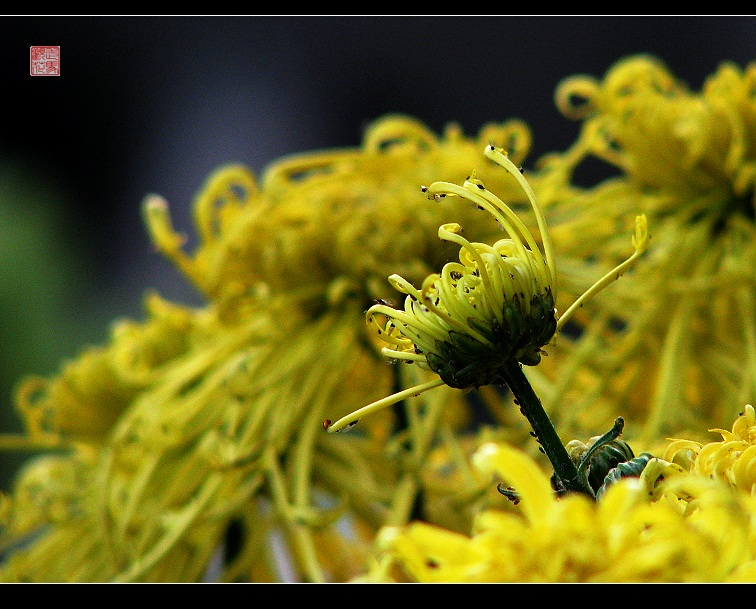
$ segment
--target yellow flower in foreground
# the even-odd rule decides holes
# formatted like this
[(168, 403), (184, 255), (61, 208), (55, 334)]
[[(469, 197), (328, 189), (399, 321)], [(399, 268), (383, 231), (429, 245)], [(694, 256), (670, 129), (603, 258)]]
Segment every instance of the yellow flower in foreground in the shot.
[(616, 481), (596, 503), (578, 494), (557, 498), (545, 473), (526, 455), (510, 445), (489, 443), (480, 447), (473, 460), (481, 472), (504, 480), (516, 488), (519, 497), (518, 512), (486, 510), (477, 516), (470, 536), (420, 522), (403, 527), (386, 527), (377, 535), (374, 565), (362, 581), (482, 582), (689, 582), (754, 581), (756, 577), (756, 501), (751, 493), (661, 459), (652, 459), (639, 477), (627, 477)]
[[(20, 474), (13, 493), (1, 501), (3, 556), (0, 579), (16, 581), (192, 581), (207, 577), (225, 580), (276, 580), (284, 573), (276, 560), (275, 539), (286, 550), (294, 580), (345, 580), (360, 572), (367, 545), (378, 526), (406, 523), (414, 512), (429, 509), (423, 498), (425, 460), (443, 428), (448, 445), (466, 410), (458, 392), (440, 390), (397, 412), (398, 440), (387, 443), (395, 417), (374, 417), (360, 435), (337, 439), (321, 432), (325, 413), (345, 414), (354, 404), (370, 402), (394, 388), (419, 382), (418, 371), (386, 366), (365, 326), (364, 311), (376, 300), (396, 297), (384, 278), (393, 271), (418, 281), (440, 260), (450, 260), (454, 249), (437, 239), (437, 227), (458, 218), (475, 233), (478, 210), (450, 210), (428, 203), (419, 188), (445, 175), (462, 180), (487, 142), (509, 146), (520, 159), (529, 147), (529, 131), (518, 121), (484, 127), (477, 138), (466, 138), (453, 126), (440, 138), (416, 121), (392, 115), (371, 125), (360, 148), (296, 155), (273, 164), (258, 181), (244, 166), (224, 167), (210, 177), (193, 205), (199, 245), (190, 253), (181, 248), (185, 239), (172, 229), (166, 201), (157, 196), (147, 197), (143, 212), (155, 246), (176, 265), (208, 300), (204, 307), (187, 307), (148, 295), (144, 322), (117, 321), (107, 344), (87, 350), (52, 379), (29, 378), (20, 383), (18, 403), (27, 425), (26, 436), (0, 438), (4, 449), (53, 448), (56, 454), (32, 460)], [(504, 198), (521, 196), (515, 185), (490, 178)], [(344, 536), (340, 519), (347, 515), (355, 535)], [(468, 522), (462, 510), (449, 516), (461, 528)], [(484, 223), (479, 232), (482, 239), (498, 230)], [(470, 478), (471, 497), (477, 497), (477, 481)]]
[[(680, 431), (725, 425), (745, 403), (756, 400), (756, 120), (756, 63), (742, 69), (727, 62), (708, 78), (700, 92), (691, 91), (658, 60), (648, 56), (633, 56), (616, 63), (602, 80), (580, 75), (566, 79), (556, 90), (557, 105), (566, 116), (584, 121), (579, 138), (568, 151), (544, 158), (534, 187), (547, 215), (560, 266), (561, 292), (567, 298), (582, 291), (596, 272), (612, 267), (623, 254), (624, 242), (616, 237), (628, 214), (643, 211), (654, 228), (654, 248), (631, 282), (619, 282), (609, 295), (598, 296), (590, 313), (578, 313), (573, 320), (581, 338), (573, 347), (565, 340), (563, 354), (572, 351), (570, 362), (552, 360), (540, 371), (555, 380), (552, 388), (541, 387), (540, 395), (560, 426), (577, 434), (609, 423), (620, 409), (632, 424), (628, 433), (642, 432), (647, 443)], [(574, 176), (591, 156), (607, 163), (614, 176), (589, 187), (576, 186)]]

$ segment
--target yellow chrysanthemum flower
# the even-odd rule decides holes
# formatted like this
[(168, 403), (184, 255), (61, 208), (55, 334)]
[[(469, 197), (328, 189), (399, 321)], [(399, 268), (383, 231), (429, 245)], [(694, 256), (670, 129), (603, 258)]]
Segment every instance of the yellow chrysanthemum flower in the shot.
[[(593, 311), (574, 317), (581, 340), (575, 344), (571, 363), (550, 361), (553, 388), (540, 387), (547, 409), (563, 427), (579, 435), (600, 423), (607, 425), (620, 409), (647, 443), (666, 435), (723, 424), (756, 397), (756, 237), (754, 227), (756, 188), (756, 63), (742, 69), (726, 62), (706, 82), (700, 92), (690, 91), (657, 58), (635, 55), (617, 63), (602, 80), (580, 75), (563, 80), (556, 93), (557, 105), (566, 116), (583, 120), (579, 138), (568, 151), (545, 158), (534, 186), (547, 215), (561, 270), (563, 296), (581, 293), (591, 274), (613, 265), (622, 255), (623, 242), (615, 236), (629, 214), (640, 209), (654, 228), (654, 247), (631, 283), (621, 281), (611, 292), (596, 299)], [(599, 159), (619, 173), (591, 187), (578, 186), (576, 175), (591, 157)], [(563, 353), (571, 350), (565, 340)]]
[[(591, 297), (630, 268), (646, 250), (649, 240), (645, 216), (637, 216), (635, 234), (632, 239), (635, 252), (591, 287), (559, 318), (554, 307), (556, 295), (556, 264), (545, 220), (531, 186), (503, 151), (490, 143), (485, 150), (485, 156), (507, 171), (524, 191), (532, 207), (544, 246), (542, 254), (534, 237), (510, 207), (485, 187), (474, 171), (461, 186), (439, 181), (426, 188), (429, 198), (438, 201), (448, 196), (459, 197), (490, 213), (508, 236), (492, 244), (472, 243), (460, 235), (462, 228), (458, 223), (441, 225), (438, 232), (440, 239), (460, 245), (459, 263), (447, 263), (440, 274), (430, 274), (419, 289), (397, 274), (388, 279), (406, 298), (403, 312), (383, 303), (372, 306), (367, 313), (368, 324), (374, 327), (378, 337), (389, 344), (381, 350), (385, 356), (415, 364), (436, 373), (439, 377), (376, 401), (334, 422), (326, 420), (324, 426), (329, 432), (339, 432), (354, 425), (360, 418), (403, 400), (443, 385), (463, 389), (492, 385), (507, 385), (554, 468), (558, 490), (594, 493), (580, 476), (522, 371), (522, 364), (533, 366), (540, 362), (542, 349), (571, 315)], [(386, 319), (381, 324), (375, 320), (378, 314)]]
[(359, 581), (481, 582), (699, 582), (754, 581), (756, 559), (756, 502), (752, 493), (662, 459), (652, 459), (639, 476), (620, 478), (595, 503), (578, 494), (558, 498), (553, 492), (547, 476), (533, 460), (520, 450), (502, 443), (484, 443), (473, 457), (479, 472), (505, 480), (516, 488), (520, 500), (515, 509), (479, 512), (469, 536), (419, 521), (403, 527), (385, 527), (377, 536), (373, 566)]
[[(4, 448), (55, 449), (55, 458), (33, 459), (20, 475), (14, 492), (2, 500), (2, 548), (15, 548), (0, 567), (0, 579), (34, 581), (191, 581), (210, 576), (223, 580), (265, 580), (281, 578), (273, 541), (280, 538), (296, 580), (344, 580), (356, 575), (373, 532), (386, 523), (403, 524), (420, 508), (426, 458), (442, 428), (447, 437), (465, 418), (463, 399), (456, 392), (440, 390), (411, 404), (399, 439), (387, 442), (394, 425), (389, 412), (367, 424), (359, 437), (335, 438), (323, 433), (321, 423), (327, 413), (342, 414), (399, 386), (417, 383), (419, 371), (386, 366), (364, 324), (364, 311), (376, 300), (396, 297), (384, 278), (395, 271), (417, 281), (454, 253), (437, 235), (437, 225), (461, 219), (474, 233), (479, 212), (428, 204), (419, 187), (446, 176), (461, 180), (489, 141), (510, 147), (518, 160), (529, 148), (529, 131), (518, 121), (484, 127), (477, 138), (466, 138), (453, 126), (440, 138), (414, 120), (392, 115), (370, 126), (361, 148), (298, 155), (272, 164), (259, 181), (243, 166), (224, 167), (210, 178), (193, 206), (199, 241), (192, 254), (181, 249), (185, 239), (172, 229), (166, 201), (154, 195), (145, 199), (145, 219), (155, 244), (207, 298), (206, 307), (186, 307), (149, 295), (145, 322), (117, 321), (107, 345), (87, 350), (52, 379), (30, 378), (19, 384), (18, 403), (27, 424), (27, 436), (0, 438)], [(517, 187), (492, 175), (496, 188), (506, 199), (521, 197)], [(356, 533), (350, 538), (343, 536), (340, 519), (346, 513)], [(498, 229), (483, 223), (479, 232), (483, 239)]]

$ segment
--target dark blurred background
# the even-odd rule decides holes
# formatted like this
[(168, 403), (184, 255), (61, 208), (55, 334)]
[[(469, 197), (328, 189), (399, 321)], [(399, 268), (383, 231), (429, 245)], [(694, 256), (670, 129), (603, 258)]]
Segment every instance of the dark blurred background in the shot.
[[(105, 342), (111, 320), (121, 317), (141, 318), (143, 292), (153, 287), (167, 297), (192, 304), (200, 300), (174, 269), (151, 249), (140, 215), (140, 203), (148, 192), (168, 198), (177, 228), (192, 233), (188, 206), (211, 170), (226, 162), (242, 162), (257, 172), (284, 154), (322, 148), (359, 145), (365, 124), (388, 112), (411, 113), (437, 132), (454, 120), (472, 135), (486, 122), (518, 117), (531, 124), (535, 145), (526, 165), (548, 151), (565, 149), (577, 135), (578, 125), (561, 117), (553, 104), (554, 88), (563, 77), (582, 72), (601, 77), (616, 60), (633, 53), (654, 53), (695, 90), (726, 59), (744, 66), (756, 58), (756, 17), (537, 17), (517, 16), (463, 17), (62, 17), (0, 16), (0, 76), (5, 114), (0, 139), (0, 432), (21, 429), (12, 401), (13, 384), (24, 373), (50, 375), (87, 345)], [(34, 45), (61, 46), (60, 77), (32, 77), (29, 73), (29, 48)], [(0, 488), (5, 488), (19, 457), (0, 453)]]

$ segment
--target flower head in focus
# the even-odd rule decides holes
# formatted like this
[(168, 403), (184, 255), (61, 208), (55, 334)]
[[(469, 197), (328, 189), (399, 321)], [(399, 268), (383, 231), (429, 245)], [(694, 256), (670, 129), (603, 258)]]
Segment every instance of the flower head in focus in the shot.
[(645, 216), (637, 216), (633, 242), (636, 252), (590, 288), (559, 319), (554, 306), (556, 295), (556, 267), (552, 245), (543, 214), (531, 187), (503, 150), (489, 144), (485, 149), (485, 156), (513, 176), (526, 195), (535, 215), (544, 249), (543, 254), (534, 236), (509, 206), (486, 188), (474, 171), (461, 186), (446, 182), (437, 182), (424, 189), (432, 200), (439, 201), (448, 197), (458, 197), (489, 213), (507, 235), (492, 245), (469, 241), (461, 235), (462, 227), (457, 223), (443, 224), (438, 231), (439, 238), (460, 246), (459, 262), (446, 263), (440, 274), (430, 274), (419, 289), (397, 274), (390, 275), (389, 282), (406, 295), (403, 311), (381, 303), (373, 305), (367, 312), (367, 322), (388, 346), (381, 350), (386, 357), (419, 365), (436, 373), (438, 377), (415, 387), (411, 387), (368, 405), (333, 423), (326, 419), (325, 428), (333, 433), (354, 425), (359, 418), (409, 397), (442, 385), (463, 389), (492, 385), (510, 385), (507, 369), (513, 365), (536, 365), (541, 361), (542, 349), (578, 307), (632, 266), (647, 248), (648, 236)]
[[(449, 195), (461, 197), (490, 212), (508, 236), (491, 245), (471, 243), (461, 235), (462, 227), (456, 223), (439, 227), (439, 238), (461, 246), (459, 262), (445, 265), (441, 275), (429, 275), (419, 291), (394, 274), (390, 279), (398, 289), (409, 297), (405, 301), (406, 318), (401, 318), (381, 304), (373, 306), (368, 313), (368, 322), (374, 321), (376, 314), (383, 313), (391, 319), (385, 331), (389, 337), (395, 327), (407, 338), (397, 345), (401, 348), (396, 356), (402, 359), (406, 352), (425, 354), (428, 365), (447, 385), (458, 388), (503, 383), (497, 371), (502, 361), (512, 358), (527, 365), (536, 365), (540, 360), (542, 347), (549, 342), (556, 330), (554, 259), (544, 220), (527, 183), (503, 152), (490, 145), (484, 153), (515, 176), (531, 200), (545, 243), (545, 255), (541, 252), (532, 234), (506, 204), (491, 193), (473, 173), (461, 188), (453, 184), (435, 183), (428, 190), (428, 196), (437, 201)], [(447, 323), (439, 335), (437, 327), (439, 319)], [(414, 347), (407, 347), (408, 338), (413, 338)]]
[[(437, 200), (450, 195), (461, 196), (492, 214), (509, 236), (491, 245), (470, 242), (461, 235), (463, 229), (457, 222), (439, 227), (440, 239), (460, 245), (459, 261), (446, 264), (440, 274), (430, 274), (419, 290), (397, 274), (390, 276), (389, 281), (406, 296), (404, 312), (399, 312), (381, 303), (369, 308), (368, 323), (377, 325), (377, 334), (396, 348), (384, 350), (384, 354), (401, 360), (414, 361), (435, 371), (446, 385), (457, 388), (504, 383), (499, 370), (503, 362), (513, 358), (530, 366), (540, 362), (541, 349), (552, 337), (556, 329), (553, 289), (554, 279), (546, 257), (551, 256), (551, 247), (547, 244), (546, 256), (542, 254), (532, 235), (507, 205), (486, 189), (474, 173), (460, 189), (452, 184), (436, 183), (427, 190), (430, 198)], [(508, 169), (520, 174), (503, 153), (490, 145), (485, 154)], [(388, 318), (383, 324), (376, 321), (378, 316)], [(535, 207), (540, 222), (543, 218)]]

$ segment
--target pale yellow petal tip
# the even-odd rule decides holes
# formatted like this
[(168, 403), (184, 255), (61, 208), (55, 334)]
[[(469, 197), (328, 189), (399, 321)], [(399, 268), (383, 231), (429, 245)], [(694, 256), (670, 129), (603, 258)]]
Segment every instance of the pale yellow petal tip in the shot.
[(165, 198), (157, 194), (151, 193), (146, 195), (143, 201), (143, 205), (148, 209), (163, 210), (167, 210), (168, 204)]
[(494, 160), (499, 159), (502, 157), (508, 158), (508, 152), (504, 148), (489, 144), (484, 150), (484, 155), (490, 159)]
[(400, 527), (396, 526), (384, 526), (377, 532), (375, 539), (375, 544), (378, 551), (390, 551), (394, 546), (396, 542), (402, 535), (402, 531)]
[(482, 445), (474, 454), (472, 458), (472, 462), (475, 468), (482, 473), (487, 475), (501, 472), (497, 465), (497, 458), (501, 453), (500, 445), (492, 442), (489, 442)]
[(647, 218), (645, 214), (636, 216), (636, 227), (635, 234), (632, 238), (632, 243), (635, 248), (637, 254), (641, 254), (645, 252), (648, 246), (650, 239), (648, 228)]
[(444, 239), (445, 236), (450, 235), (459, 235), (463, 233), (463, 227), (457, 223), (453, 222), (451, 223), (447, 223), (440, 226), (438, 230), (438, 234), (439, 238)]
[(156, 194), (149, 194), (143, 199), (142, 208), (150, 229), (160, 228), (164, 230), (167, 229), (172, 232), (169, 210), (169, 204), (165, 198)]
[(435, 388), (444, 384), (443, 379), (437, 378), (430, 381), (406, 388), (405, 389), (373, 402), (345, 416), (334, 422), (329, 419), (325, 420), (322, 425), (325, 430), (329, 433), (334, 433), (348, 430), (358, 423), (360, 419), (400, 402), (405, 399), (418, 396), (425, 392)]
[(152, 238), (153, 242), (158, 249), (171, 253), (178, 249), (185, 243), (185, 238), (175, 232), (172, 225), (169, 212), (169, 208), (167, 200), (161, 196), (156, 194), (149, 194), (144, 198), (142, 206), (146, 224)]

